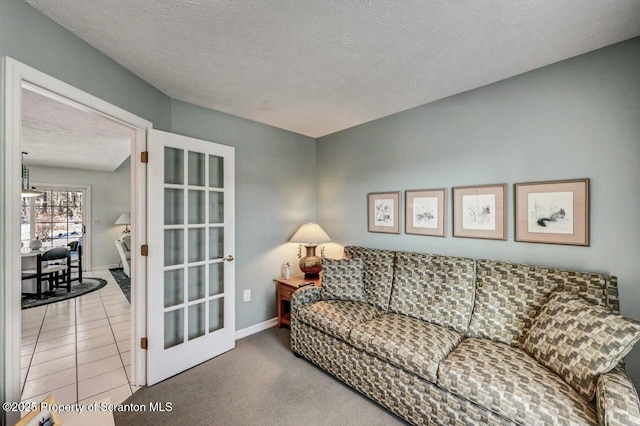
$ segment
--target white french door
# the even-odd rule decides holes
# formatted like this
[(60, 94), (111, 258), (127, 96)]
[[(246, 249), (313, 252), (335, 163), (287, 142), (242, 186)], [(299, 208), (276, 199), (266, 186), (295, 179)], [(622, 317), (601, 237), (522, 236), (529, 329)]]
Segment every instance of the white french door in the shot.
[(235, 344), (235, 269), (233, 259), (235, 247), (234, 148), (222, 145), (150, 129), (148, 135), (148, 261), (147, 384), (151, 385), (234, 348)]

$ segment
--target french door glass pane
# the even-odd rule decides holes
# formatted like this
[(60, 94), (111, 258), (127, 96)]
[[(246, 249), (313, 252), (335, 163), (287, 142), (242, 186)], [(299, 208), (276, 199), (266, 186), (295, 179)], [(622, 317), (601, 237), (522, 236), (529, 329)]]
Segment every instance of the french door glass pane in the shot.
[(62, 206), (54, 206), (52, 210), (53, 217), (54, 221), (64, 221), (66, 222), (68, 217), (70, 216), (70, 209), (65, 205), (66, 206), (60, 205)]
[(189, 229), (188, 233), (189, 239), (189, 247), (188, 260), (190, 263), (194, 262), (205, 261), (205, 229)]
[(40, 196), (36, 197), (35, 198), (35, 203), (36, 207), (45, 207), (49, 205), (50, 205), (51, 191), (49, 190), (45, 190)]
[(189, 284), (188, 293), (188, 300), (191, 301), (201, 299), (205, 297), (205, 283), (206, 285), (205, 276), (205, 266), (197, 266), (195, 267), (190, 267), (188, 270), (188, 280)]
[(188, 328), (188, 337), (190, 341), (205, 334), (205, 303), (198, 303), (200, 304), (193, 305), (189, 307), (188, 314), (189, 321)]
[(181, 264), (184, 262), (184, 232), (181, 228), (176, 230), (164, 230), (164, 252), (165, 266), (169, 266)]
[(50, 207), (39, 206), (37, 207), (36, 208), (36, 222), (51, 222), (52, 218), (52, 208)]
[(188, 195), (189, 209), (188, 207), (189, 224), (205, 224), (205, 192), (200, 190), (189, 190)]
[(180, 149), (165, 147), (165, 183), (182, 185), (184, 182), (184, 151)]
[(224, 298), (218, 298), (209, 301), (209, 332), (213, 332), (219, 329), (224, 328)]
[(209, 229), (209, 259), (218, 259), (224, 256), (223, 252), (224, 248), (224, 229), (217, 227), (213, 227)]
[(184, 191), (181, 189), (165, 188), (164, 192), (165, 196), (164, 202), (165, 224), (169, 225), (184, 224)]
[(184, 300), (184, 274), (182, 269), (165, 271), (164, 276), (164, 306), (165, 308), (177, 305), (182, 304)]
[(224, 192), (217, 192), (209, 191), (209, 223), (215, 224), (219, 224), (224, 222)]
[(194, 186), (205, 186), (205, 155), (201, 153), (193, 152), (189, 152), (188, 157), (188, 184)]
[(167, 349), (177, 345), (183, 343), (184, 339), (184, 308), (180, 308), (164, 314), (164, 348)]
[(65, 191), (53, 191), (52, 190), (50, 203), (54, 206), (66, 206), (68, 202), (68, 193)]
[(209, 265), (209, 296), (213, 296), (224, 292), (224, 263), (213, 263)]
[(67, 204), (71, 207), (82, 207), (84, 203), (84, 201), (83, 192), (69, 192), (69, 204)]
[(164, 225), (164, 264), (172, 270), (164, 271), (164, 308), (172, 310), (164, 313), (165, 350), (224, 327), (224, 298), (220, 297), (224, 292), (224, 264), (218, 260), (224, 257), (224, 195), (224, 158), (187, 150), (165, 147)]
[(215, 188), (224, 188), (224, 160), (222, 157), (214, 156), (209, 155), (209, 186)]
[(66, 246), (69, 235), (68, 228), (68, 223), (66, 222), (58, 223), (53, 223), (53, 227), (51, 235), (51, 241), (53, 247), (62, 246)]

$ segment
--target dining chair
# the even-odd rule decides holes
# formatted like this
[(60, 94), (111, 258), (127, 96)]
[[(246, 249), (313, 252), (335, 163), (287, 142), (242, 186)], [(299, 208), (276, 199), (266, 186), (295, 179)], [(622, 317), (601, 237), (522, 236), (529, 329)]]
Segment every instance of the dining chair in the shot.
[(67, 245), (70, 250), (70, 255), (71, 261), (70, 268), (71, 270), (78, 269), (77, 276), (71, 278), (71, 282), (77, 281), (82, 283), (82, 273), (83, 269), (82, 262), (82, 253), (83, 241), (82, 237), (77, 241), (72, 242)]
[(130, 277), (131, 248), (131, 238), (130, 234), (122, 234), (115, 242), (116, 247), (120, 256), (123, 269), (123, 271), (127, 277)]
[(35, 269), (27, 269), (22, 271), (22, 280), (36, 278), (36, 295), (38, 299), (42, 299), (42, 282), (46, 279), (49, 284), (49, 292), (53, 291), (54, 287), (59, 287), (63, 281), (66, 285), (67, 292), (71, 292), (71, 281), (70, 277), (71, 267), (70, 251), (65, 247), (55, 247), (37, 256)]

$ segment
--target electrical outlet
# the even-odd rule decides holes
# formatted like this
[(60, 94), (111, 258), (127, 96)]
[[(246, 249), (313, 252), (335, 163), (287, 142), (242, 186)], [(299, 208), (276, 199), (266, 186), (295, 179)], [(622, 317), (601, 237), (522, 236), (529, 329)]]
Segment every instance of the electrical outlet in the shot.
[(249, 302), (251, 299), (251, 290), (249, 289), (245, 290), (244, 289), (243, 296), (243, 302)]

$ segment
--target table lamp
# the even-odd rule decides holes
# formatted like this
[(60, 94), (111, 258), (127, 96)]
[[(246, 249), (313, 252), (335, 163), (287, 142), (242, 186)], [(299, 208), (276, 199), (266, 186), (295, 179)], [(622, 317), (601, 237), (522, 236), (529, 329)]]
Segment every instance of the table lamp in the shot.
[(330, 238), (322, 228), (317, 223), (309, 222), (300, 227), (294, 234), (289, 241), (295, 243), (299, 243), (306, 248), (306, 255), (302, 257), (301, 249), (299, 246), (298, 257), (300, 258), (299, 265), (301, 271), (304, 272), (306, 279), (313, 278), (318, 278), (319, 274), (322, 269), (322, 262), (320, 257), (316, 256), (315, 250), (318, 244), (331, 241)]
[(129, 226), (131, 223), (131, 217), (130, 213), (122, 213), (117, 220), (116, 219), (115, 225), (125, 225), (125, 229), (122, 234), (126, 234), (130, 233)]

